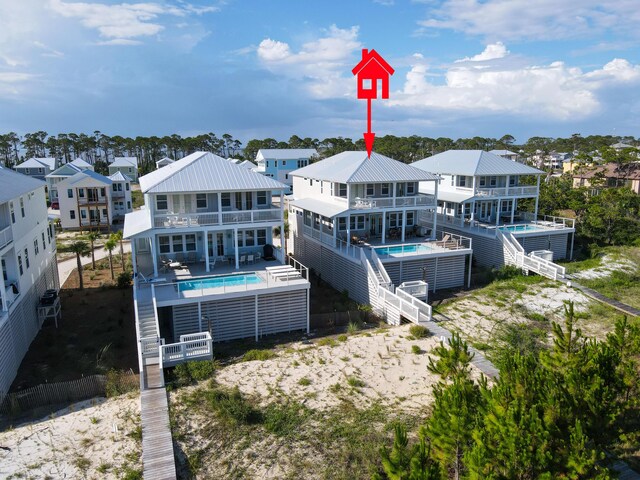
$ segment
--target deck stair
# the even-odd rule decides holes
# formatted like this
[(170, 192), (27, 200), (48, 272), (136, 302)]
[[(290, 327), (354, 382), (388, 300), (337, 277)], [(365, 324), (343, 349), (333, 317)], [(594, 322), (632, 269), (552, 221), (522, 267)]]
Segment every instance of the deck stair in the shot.
[(526, 273), (532, 272), (551, 279), (556, 280), (565, 278), (565, 268), (541, 257), (533, 255), (527, 255), (524, 249), (511, 232), (496, 229), (496, 237), (501, 243), (503, 247), (505, 263), (516, 266)]

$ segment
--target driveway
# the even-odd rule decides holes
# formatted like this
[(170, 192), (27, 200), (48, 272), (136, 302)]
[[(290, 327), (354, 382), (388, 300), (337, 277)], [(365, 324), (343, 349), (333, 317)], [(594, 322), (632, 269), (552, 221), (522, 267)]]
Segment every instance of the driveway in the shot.
[[(58, 268), (60, 283), (61, 288), (77, 266), (77, 262), (75, 256), (72, 258), (58, 262)], [(103, 247), (98, 247), (94, 249), (96, 261), (108, 257), (108, 253)], [(123, 244), (124, 253), (131, 253), (131, 246), (130, 242), (126, 241)], [(84, 265), (91, 264), (91, 256), (86, 257), (81, 257), (81, 263)], [(115, 251), (114, 249), (114, 254), (120, 254), (119, 244)]]

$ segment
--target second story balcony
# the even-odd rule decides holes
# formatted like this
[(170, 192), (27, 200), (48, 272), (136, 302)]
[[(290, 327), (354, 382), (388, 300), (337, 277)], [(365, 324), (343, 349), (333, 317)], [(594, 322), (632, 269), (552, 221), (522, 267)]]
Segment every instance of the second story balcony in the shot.
[[(436, 199), (434, 195), (426, 194), (415, 195), (398, 197), (354, 197), (352, 201), (348, 202), (350, 209), (361, 210), (367, 210), (393, 208), (410, 207), (436, 207)], [(335, 197), (340, 201), (347, 203), (347, 198)]]
[[(538, 190), (536, 186), (512, 186), (510, 187), (487, 188), (481, 187), (476, 189), (475, 195), (478, 196), (494, 197), (507, 196), (535, 196)], [(472, 188), (467, 190), (472, 191)]]
[(13, 241), (12, 230), (11, 226), (10, 225), (6, 227), (5, 227), (0, 230), (0, 249), (4, 248), (5, 246), (9, 244)]
[(255, 224), (277, 222), (283, 221), (281, 209), (238, 210), (215, 212), (191, 213), (174, 213), (156, 214), (154, 217), (154, 228), (189, 227), (246, 224)]

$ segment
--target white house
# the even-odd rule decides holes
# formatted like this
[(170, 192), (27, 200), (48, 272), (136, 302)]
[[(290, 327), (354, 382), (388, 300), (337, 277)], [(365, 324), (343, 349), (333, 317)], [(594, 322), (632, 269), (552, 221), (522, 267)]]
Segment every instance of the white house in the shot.
[(22, 174), (44, 181), (46, 176), (56, 168), (56, 158), (37, 158), (33, 157), (26, 160), (20, 164), (15, 166), (14, 170)]
[(156, 162), (156, 169), (158, 169), (169, 165), (175, 162), (174, 161), (174, 160), (168, 157), (165, 157), (160, 160)]
[(71, 163), (67, 164), (63, 165), (47, 175), (46, 176), (47, 188), (48, 186), (49, 201), (55, 205), (59, 201), (58, 184), (64, 180), (82, 171), (83, 169)]
[(83, 159), (81, 158), (77, 158), (67, 164), (68, 165), (72, 165), (79, 168), (81, 170), (88, 170), (95, 171), (94, 166)]
[(64, 229), (109, 229), (114, 220), (112, 183), (114, 182), (109, 178), (89, 170), (85, 170), (63, 180), (57, 184), (61, 226)]
[[(412, 166), (439, 176), (437, 213), (423, 217), (425, 221), (436, 220), (439, 228), (445, 228), (473, 239), (474, 258), (480, 265), (499, 266), (505, 264), (505, 249), (515, 248), (520, 253), (528, 255), (533, 251), (545, 250), (551, 252), (554, 260), (571, 257), (574, 230), (574, 220), (557, 217), (538, 218), (538, 202), (540, 179), (545, 173), (539, 170), (481, 150), (451, 150), (411, 163)], [(435, 193), (433, 183), (421, 183), (420, 192), (431, 194)]]
[(517, 162), (521, 161), (520, 156), (518, 153), (510, 151), (511, 150), (502, 149), (499, 149), (495, 150), (490, 150), (489, 153), (505, 158), (512, 161)]
[(109, 209), (112, 213), (112, 217), (113, 223), (118, 222), (124, 222), (124, 218), (126, 214), (132, 211), (132, 203), (131, 180), (120, 172), (114, 174), (109, 176), (108, 179), (112, 181), (111, 190), (111, 200), (112, 202)]
[(311, 157), (317, 155), (316, 149), (260, 149), (256, 156), (257, 172), (274, 179), (289, 186), (289, 191), (286, 193), (291, 193), (292, 180), (289, 174), (294, 170), (307, 166), (310, 162)]
[(120, 172), (130, 178), (132, 182), (137, 183), (138, 179), (138, 162), (137, 157), (115, 157), (113, 162), (109, 164), (109, 174), (112, 175), (115, 173)]
[(0, 167), (0, 259), (2, 270), (0, 281), (1, 308), (0, 313), (0, 399), (8, 391), (20, 364), (32, 341), (43, 324), (44, 318), (39, 316), (38, 306), (41, 296), (49, 289), (59, 290), (59, 284), (55, 254), (55, 240), (52, 227), (48, 220), (44, 182), (16, 173), (9, 169)]
[[(308, 290), (307, 269), (299, 263), (286, 264), (282, 249), (272, 246), (274, 227), (284, 228), (283, 202), (277, 207), (273, 206), (271, 191), (283, 192), (287, 187), (279, 182), (232, 163), (212, 153), (197, 152), (139, 178), (145, 201), (145, 208), (125, 215), (124, 237), (131, 239), (133, 262), (136, 275), (134, 285), (138, 323), (137, 331), (142, 356), (146, 362), (170, 362), (172, 351), (190, 352), (190, 339), (209, 334), (215, 342), (246, 337), (258, 339), (265, 334), (308, 329)], [(160, 345), (160, 339), (175, 346)]]

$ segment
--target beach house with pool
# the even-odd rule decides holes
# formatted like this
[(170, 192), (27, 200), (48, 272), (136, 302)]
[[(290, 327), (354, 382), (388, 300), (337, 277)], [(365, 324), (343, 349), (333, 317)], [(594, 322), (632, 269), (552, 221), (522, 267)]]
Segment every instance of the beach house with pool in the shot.
[[(437, 204), (438, 176), (374, 152), (369, 159), (363, 150), (341, 153), (292, 172), (293, 194), (289, 201), (288, 212), (294, 256), (308, 266), (339, 291), (347, 291), (354, 300), (384, 310), (385, 306), (381, 298), (390, 294), (379, 290), (379, 285), (392, 294), (396, 294), (396, 288), (406, 282), (425, 282), (432, 291), (445, 288), (461, 287), (467, 283), (470, 271), (471, 241), (462, 235), (437, 228), (437, 217), (432, 215), (433, 222), (421, 224), (418, 220), (426, 214), (434, 214)], [(419, 186), (422, 182), (432, 185), (431, 193), (420, 193)]]
[[(414, 162), (411, 166), (438, 176), (438, 182), (421, 182), (419, 190), (423, 195), (438, 195), (437, 209), (421, 212), (417, 222), (427, 225), (435, 223), (438, 230), (447, 230), (473, 239), (473, 258), (481, 265), (498, 267), (507, 263), (519, 266), (524, 269), (552, 277), (565, 274), (561, 266), (557, 268), (550, 261), (572, 257), (575, 219), (538, 215), (538, 201), (541, 178), (545, 173), (539, 170), (485, 151), (477, 150), (451, 150)], [(540, 258), (546, 261), (541, 263)]]
[(144, 208), (126, 215), (123, 235), (131, 240), (138, 335), (143, 356), (167, 365), (179, 358), (194, 358), (202, 345), (211, 339), (215, 342), (247, 337), (258, 339), (267, 334), (308, 329), (309, 311), (309, 285), (307, 267), (296, 261), (286, 262), (282, 247), (274, 246), (273, 228), (284, 230), (284, 214), (282, 197), (277, 207), (272, 202), (272, 191), (278, 191), (281, 197), (287, 186), (273, 179), (252, 171), (211, 153), (197, 152), (139, 178), (145, 202)]

